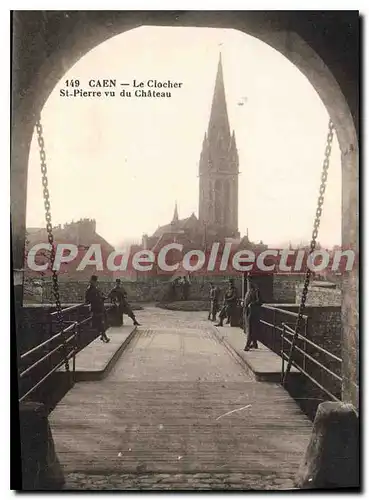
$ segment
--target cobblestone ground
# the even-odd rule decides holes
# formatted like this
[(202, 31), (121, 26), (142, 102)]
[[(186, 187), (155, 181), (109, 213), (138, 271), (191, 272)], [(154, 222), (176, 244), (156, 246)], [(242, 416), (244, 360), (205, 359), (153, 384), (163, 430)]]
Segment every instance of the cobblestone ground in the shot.
[(292, 479), (286, 475), (284, 477), (280, 475), (270, 475), (264, 476), (259, 474), (225, 473), (221, 473), (167, 474), (133, 474), (111, 475), (96, 475), (70, 474), (68, 477), (68, 483), (65, 489), (72, 490), (159, 490), (237, 490), (241, 491), (250, 490), (287, 490), (294, 489), (294, 484)]
[(238, 490), (263, 489), (290, 489), (310, 436), (310, 423), (302, 414), (295, 403), (279, 385), (252, 381), (238, 359), (220, 343), (204, 313), (174, 312), (151, 308), (137, 314), (142, 325), (108, 377), (104, 381), (79, 383), (70, 391), (50, 416), (56, 451), (66, 474), (66, 489), (93, 490), (163, 490), (233, 489)]

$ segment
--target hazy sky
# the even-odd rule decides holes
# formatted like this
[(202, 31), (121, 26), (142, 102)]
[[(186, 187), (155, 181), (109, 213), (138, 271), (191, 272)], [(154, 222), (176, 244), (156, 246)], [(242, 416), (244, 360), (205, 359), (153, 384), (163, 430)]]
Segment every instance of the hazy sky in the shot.
[[(281, 54), (259, 40), (234, 30), (191, 28), (142, 27), (111, 39), (92, 50), (72, 67), (51, 94), (42, 112), (47, 156), (52, 207), (52, 221), (54, 225), (85, 217), (96, 218), (98, 232), (112, 244), (122, 243), (126, 238), (140, 240), (143, 232), (150, 234), (160, 225), (170, 222), (177, 199), (180, 218), (198, 212), (198, 165), (204, 133), (207, 129), (220, 49), (222, 54), (227, 104), (231, 128), (235, 130), (240, 162), (239, 193), (239, 230), (243, 235), (248, 227), (250, 239), (272, 245), (290, 241), (310, 240), (319, 186), (329, 116), (318, 95), (303, 74)], [(66, 79), (78, 79), (87, 91), (90, 78), (113, 78), (120, 82), (154, 79), (183, 82), (182, 89), (173, 89), (171, 98), (65, 98), (58, 95)], [(326, 245), (340, 244), (341, 240), (341, 168), (338, 144), (335, 136), (319, 240)], [(44, 214), (38, 150), (34, 136), (29, 162), (27, 227), (44, 226)]]

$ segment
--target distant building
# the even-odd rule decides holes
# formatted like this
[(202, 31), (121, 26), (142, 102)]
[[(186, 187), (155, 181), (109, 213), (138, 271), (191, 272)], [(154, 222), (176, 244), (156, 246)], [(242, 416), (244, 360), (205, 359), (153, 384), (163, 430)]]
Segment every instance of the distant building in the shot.
[[(79, 253), (76, 259), (60, 267), (59, 278), (62, 281), (87, 281), (92, 274), (97, 274), (105, 279), (113, 279), (113, 273), (107, 269), (106, 263), (106, 259), (109, 254), (114, 251), (114, 247), (110, 244), (96, 232), (96, 220), (84, 218), (78, 221), (59, 225), (53, 228), (54, 244), (72, 244), (78, 247)], [(77, 267), (89, 247), (94, 244), (99, 244), (101, 248), (104, 265), (104, 271), (96, 271), (95, 266), (87, 265), (84, 270), (78, 271)], [(46, 228), (27, 228), (27, 239), (26, 252), (39, 243), (48, 243), (48, 236)], [(38, 278), (42, 277), (42, 273), (26, 269), (25, 278)], [(47, 261), (47, 256), (42, 257), (42, 251), (40, 251), (36, 262), (40, 264)], [(44, 276), (50, 276), (50, 274), (44, 274)]]

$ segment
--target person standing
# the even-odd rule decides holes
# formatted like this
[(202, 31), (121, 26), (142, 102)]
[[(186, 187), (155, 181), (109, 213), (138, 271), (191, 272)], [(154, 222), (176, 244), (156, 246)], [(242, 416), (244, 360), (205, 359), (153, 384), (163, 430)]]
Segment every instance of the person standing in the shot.
[(104, 302), (107, 298), (99, 289), (97, 285), (98, 277), (94, 274), (90, 279), (90, 283), (85, 293), (85, 302), (90, 304), (92, 316), (92, 321), (93, 327), (97, 330), (101, 340), (106, 343), (110, 341), (106, 334), (107, 325), (106, 316), (106, 312)]
[(208, 318), (208, 320), (216, 321), (216, 315), (219, 309), (219, 295), (220, 293), (219, 288), (212, 283), (210, 283), (210, 308)]
[(116, 284), (109, 294), (109, 298), (117, 305), (117, 309), (116, 313), (118, 316), (118, 322), (120, 327), (123, 323), (123, 314), (127, 314), (132, 320), (135, 326), (140, 326), (134, 314), (132, 309), (127, 300), (127, 294), (125, 290), (121, 285), (121, 280), (116, 278)]
[(244, 302), (244, 328), (247, 338), (246, 344), (244, 350), (244, 351), (248, 351), (252, 348), (258, 348), (257, 340), (258, 340), (257, 334), (259, 326), (260, 312), (260, 308), (262, 304), (260, 293), (258, 288), (249, 278), (248, 285), (249, 283), (249, 288), (246, 294)]
[(190, 289), (190, 285), (191, 287), (188, 277), (183, 277), (182, 284), (182, 296), (183, 300), (187, 300), (189, 299)]
[(223, 322), (225, 318), (228, 318), (228, 322), (231, 322), (232, 315), (234, 315), (237, 304), (238, 297), (236, 288), (232, 279), (230, 278), (228, 288), (225, 294), (224, 299), (224, 304), (220, 312), (219, 317), (219, 322), (216, 326), (223, 326)]
[(122, 291), (120, 287), (120, 280), (116, 278), (116, 284), (114, 288), (110, 292), (108, 296), (113, 304), (112, 317), (112, 326), (116, 326), (118, 327), (123, 325), (123, 321), (122, 300)]
[(213, 283), (210, 282), (209, 284), (210, 288), (209, 293), (210, 304), (209, 307), (208, 320), (210, 320), (212, 316), (212, 309), (213, 291), (214, 287)]

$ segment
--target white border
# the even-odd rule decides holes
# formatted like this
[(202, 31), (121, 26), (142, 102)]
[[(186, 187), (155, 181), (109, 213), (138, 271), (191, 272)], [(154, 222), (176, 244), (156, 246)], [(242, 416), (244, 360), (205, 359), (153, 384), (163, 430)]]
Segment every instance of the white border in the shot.
[[(57, 2), (53, 1), (44, 2), (36, 1), (31, 3), (27, 0), (14, 2), (2, 2), (0, 19), (2, 40), (0, 45), (2, 66), (2, 76), (0, 80), (0, 94), (2, 101), (2, 128), (0, 136), (1, 146), (0, 150), (3, 154), (3, 159), (0, 171), (0, 185), (4, 192), (0, 195), (1, 211), (0, 209), (2, 243), (1, 247), (0, 262), (4, 263), (4, 269), (2, 282), (1, 301), (4, 313), (2, 317), (2, 342), (3, 358), (0, 364), (2, 375), (1, 380), (3, 386), (9, 387), (9, 374), (10, 370), (9, 357), (10, 348), (9, 341), (8, 314), (10, 303), (9, 298), (8, 263), (10, 259), (9, 248), (9, 167), (10, 159), (9, 152), (10, 94), (9, 90), (10, 72), (10, 49), (9, 10), (159, 10), (296, 10), (358, 10), (365, 16), (367, 1), (350, 2), (338, 0), (334, 1), (312, 0), (308, 2), (285, 1), (281, 2), (270, 1), (237, 1), (233, 0), (223, 1), (201, 2), (197, 0), (177, 1), (159, 1), (153, 2), (138, 0), (115, 1), (107, 0), (103, 2), (92, 0), (88, 2), (72, 1)], [(9, 452), (9, 418), (10, 410), (8, 394), (4, 395), (3, 406), (1, 414), (1, 453), (0, 484), (2, 492), (6, 497), (12, 494), (9, 490), (10, 485)], [(368, 203), (364, 207), (365, 221), (362, 230), (362, 235), (368, 234), (369, 228), (369, 222)], [(365, 199), (364, 193), (368, 192), (369, 174), (364, 175), (365, 184), (362, 194)], [(369, 307), (369, 296), (365, 295), (361, 314)], [(368, 330), (367, 317), (365, 317), (361, 334), (362, 339)], [(364, 56), (364, 68), (367, 64), (367, 41), (365, 37)], [(368, 364), (363, 362), (365, 373), (363, 383), (367, 381)], [(364, 280), (367, 285), (369, 270), (367, 266), (364, 270)], [(362, 477), (364, 485), (368, 465), (364, 459), (365, 470)], [(366, 165), (362, 164), (362, 171), (366, 171)], [(364, 346), (366, 355), (369, 343)], [(367, 444), (367, 432), (365, 432), (365, 444)], [(365, 112), (368, 105), (366, 101)]]

